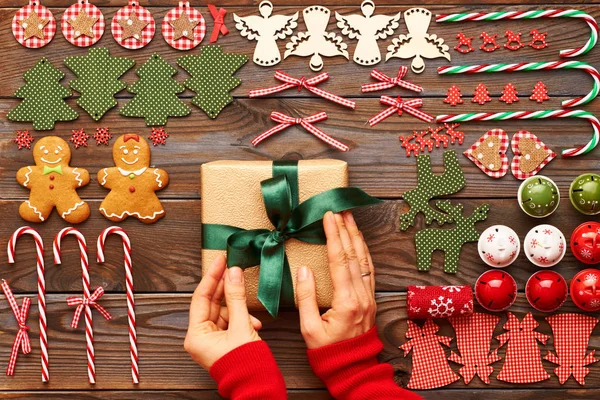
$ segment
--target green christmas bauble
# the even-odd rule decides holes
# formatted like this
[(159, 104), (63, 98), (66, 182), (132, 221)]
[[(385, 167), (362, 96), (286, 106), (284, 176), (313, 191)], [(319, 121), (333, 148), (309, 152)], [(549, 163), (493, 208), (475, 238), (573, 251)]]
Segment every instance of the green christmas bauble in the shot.
[(600, 175), (591, 173), (587, 173), (579, 176), (571, 183), (569, 193), (570, 200), (575, 209), (586, 215), (595, 215), (600, 214)]
[(537, 175), (529, 178), (522, 182), (519, 188), (518, 195), (519, 205), (524, 212), (530, 216), (537, 218), (543, 218), (549, 216), (558, 208), (560, 200), (559, 190), (555, 183), (550, 179), (544, 176)]

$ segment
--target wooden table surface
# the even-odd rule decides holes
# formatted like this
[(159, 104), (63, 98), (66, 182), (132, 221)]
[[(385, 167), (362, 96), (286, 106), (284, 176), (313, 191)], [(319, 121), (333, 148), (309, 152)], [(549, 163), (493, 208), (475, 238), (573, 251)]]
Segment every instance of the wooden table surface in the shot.
[[(167, 212), (165, 219), (149, 227), (133, 219), (120, 223), (132, 240), (141, 384), (131, 384), (121, 245), (116, 237), (108, 240), (107, 264), (97, 265), (95, 246), (90, 246), (92, 287), (103, 286), (108, 293), (101, 301), (115, 317), (110, 322), (94, 317), (97, 382), (94, 386), (87, 384), (84, 332), (68, 327), (74, 310), (65, 303), (66, 296), (81, 293), (79, 251), (73, 239), (65, 241), (63, 265), (54, 266), (50, 247), (55, 234), (67, 225), (56, 215), (37, 227), (46, 244), (48, 323), (50, 383), (41, 383), (36, 300), (29, 316), (33, 350), (27, 357), (20, 354), (14, 378), (0, 373), (0, 398), (64, 398), (134, 398), (142, 391), (147, 399), (182, 398), (217, 399), (214, 381), (183, 350), (190, 296), (201, 278), (199, 168), (202, 163), (222, 159), (250, 160), (336, 158), (349, 162), (351, 184), (385, 200), (385, 205), (355, 213), (371, 249), (377, 273), (378, 329), (385, 346), (380, 360), (393, 364), (398, 385), (408, 383), (411, 362), (397, 347), (405, 342), (406, 321), (405, 294), (407, 285), (471, 285), (486, 268), (476, 253), (476, 243), (463, 248), (459, 272), (453, 276), (442, 271), (443, 256), (436, 254), (430, 273), (416, 272), (413, 236), (423, 223), (403, 233), (399, 229), (399, 214), (407, 209), (400, 196), (416, 184), (415, 158), (407, 158), (396, 137), (428, 125), (408, 115), (393, 116), (371, 129), (364, 122), (383, 109), (376, 93), (361, 96), (360, 85), (370, 81), (370, 69), (338, 57), (326, 60), (324, 71), (332, 77), (322, 88), (356, 99), (358, 108), (353, 112), (294, 89), (268, 99), (247, 99), (248, 90), (274, 85), (273, 74), (278, 67), (294, 76), (313, 75), (306, 58), (290, 57), (275, 68), (260, 68), (250, 62), (237, 73), (244, 83), (233, 92), (236, 100), (213, 121), (194, 105), (189, 117), (168, 119), (169, 144), (154, 148), (152, 163), (168, 171), (172, 182), (160, 195)], [(588, 93), (592, 81), (581, 71), (532, 72), (470, 76), (437, 76), (436, 67), (447, 63), (444, 59), (426, 60), (426, 71), (419, 76), (410, 72), (406, 78), (425, 87), (423, 110), (435, 114), (476, 111), (558, 109), (561, 100)], [(59, 30), (51, 43), (42, 49), (30, 50), (18, 44), (11, 34), (11, 19), (24, 0), (0, 0), (0, 216), (0, 249), (5, 248), (11, 233), (25, 222), (18, 215), (18, 206), (29, 194), (15, 182), (16, 170), (33, 162), (30, 150), (18, 151), (12, 140), (17, 129), (31, 129), (31, 124), (9, 122), (5, 115), (19, 103), (13, 94), (23, 83), (22, 74), (44, 56), (66, 73), (63, 85), (74, 77), (63, 64), (65, 56), (86, 54), (87, 50), (70, 45)], [(539, 51), (527, 47), (515, 52), (502, 49), (489, 54), (479, 50), (464, 56), (450, 49), (454, 64), (558, 60), (558, 50), (576, 47), (586, 41), (590, 31), (584, 22), (568, 19), (491, 22), (487, 23), (431, 24), (429, 32), (438, 34), (453, 48), (458, 31), (477, 38), (482, 31), (499, 34), (499, 44), (506, 29), (522, 32), (526, 41), (532, 28), (548, 31), (549, 47)], [(261, 333), (274, 352), (293, 399), (325, 399), (330, 398), (308, 365), (296, 310), (286, 310), (275, 321), (262, 313), (264, 328)], [(515, 199), (519, 182), (510, 174), (499, 180), (491, 180), (462, 155), (458, 156), (468, 185), (452, 198), (465, 204), (467, 212), (486, 201), (491, 206), (487, 221), (478, 225), (480, 230), (493, 224), (508, 224), (523, 238), (529, 229), (541, 222), (522, 214)], [(552, 372), (553, 364), (543, 362), (552, 379), (536, 384), (516, 386), (492, 379), (490, 386), (476, 379), (467, 387), (461, 380), (443, 389), (421, 393), (428, 399), (485, 398), (531, 399), (543, 394), (547, 398), (596, 398), (600, 383), (600, 364), (592, 366), (584, 389), (571, 379), (562, 387)], [(586, 144), (592, 133), (590, 125), (583, 120), (546, 120), (540, 121), (462, 124), (466, 137), (463, 145), (449, 146), (460, 153), (489, 129), (503, 128), (511, 135), (519, 129), (529, 129), (556, 151), (566, 146)], [(102, 229), (112, 224), (96, 211), (107, 192), (94, 181), (98, 169), (113, 165), (110, 148), (91, 143), (88, 148), (73, 149), (72, 165), (89, 169), (93, 181), (78, 193), (93, 206), (90, 219), (78, 226), (92, 245)], [(253, 149), (250, 139), (273, 125), (268, 116), (273, 109), (297, 116), (326, 110), (330, 118), (318, 126), (352, 147), (348, 153), (335, 152), (300, 128), (291, 128)], [(108, 126), (114, 136), (129, 132), (150, 134), (142, 119), (121, 117), (115, 107), (97, 124), (71, 98), (67, 101), (81, 114), (75, 122), (58, 123), (52, 132), (32, 132), (38, 138), (50, 134), (68, 138), (72, 129)], [(8, 279), (17, 294), (35, 297), (36, 285), (34, 242), (25, 238), (19, 241), (15, 265), (0, 261), (0, 278)], [(598, 149), (582, 157), (555, 160), (543, 170), (565, 194), (571, 181), (581, 173), (599, 170), (600, 154)], [(461, 5), (459, 0), (422, 2), (434, 13), (567, 7), (558, 2), (495, 0), (483, 5)], [(172, 63), (184, 53), (168, 47), (159, 30), (149, 46), (132, 52), (117, 45), (108, 27), (96, 47), (109, 47), (111, 55), (135, 58), (138, 67), (155, 51)], [(217, 42), (227, 51), (252, 53), (255, 44), (241, 37), (235, 28), (231, 13), (257, 14), (257, 3), (246, 0), (223, 0), (219, 5), (227, 8), (226, 24), (232, 32)], [(520, 292), (512, 311), (520, 317), (533, 311), (543, 333), (551, 333), (543, 315), (529, 307), (522, 290), (529, 276), (537, 270), (523, 255), (507, 270), (516, 278)], [(17, 327), (6, 301), (0, 301), (0, 370), (5, 368)], [(565, 197), (556, 213), (542, 222), (558, 226), (567, 236), (586, 218), (576, 212)], [(155, 17), (158, 29), (166, 12), (178, 3), (174, 0), (142, 0)], [(552, 100), (540, 105), (527, 99), (532, 86), (541, 79), (546, 83)], [(485, 82), (495, 100), (482, 107), (469, 101), (477, 83)], [(453, 108), (441, 102), (452, 83), (461, 86), (466, 104)], [(314, 3), (307, 0), (275, 0), (275, 12), (289, 14)], [(555, 269), (570, 280), (583, 266), (569, 253)], [(497, 101), (504, 84), (513, 81), (522, 98), (511, 106)], [(325, 0), (322, 4), (342, 13), (360, 12), (360, 1)], [(378, 0), (378, 12), (390, 14), (406, 10), (411, 2)], [(125, 0), (96, 0), (108, 22)], [(58, 20), (73, 0), (45, 0)], [(409, 65), (410, 60), (393, 59), (376, 67), (393, 75), (400, 65)], [(599, 6), (581, 2), (573, 6), (600, 18)], [(599, 48), (578, 59), (598, 66), (600, 59)], [(435, 172), (443, 171), (441, 150), (431, 153)], [(596, 328), (589, 347), (600, 350), (600, 327)], [(209, 34), (213, 23), (206, 7), (194, 1), (206, 18)], [(599, 100), (583, 108), (600, 115)], [(578, 312), (570, 299), (559, 312)], [(138, 80), (132, 69), (123, 77), (127, 83)], [(448, 323), (442, 323), (441, 333), (454, 336)], [(118, 95), (120, 106), (131, 96), (125, 91)], [(357, 41), (346, 39), (351, 55)], [(181, 82), (187, 75), (180, 68), (176, 78)], [(403, 20), (395, 35), (407, 32)], [(192, 93), (186, 90), (183, 101), (189, 104)], [(379, 41), (382, 52), (392, 40)], [(332, 19), (328, 29), (340, 33)], [(410, 97), (410, 91), (390, 91)], [(551, 340), (541, 350), (554, 349)], [(497, 362), (494, 377), (503, 364)]]

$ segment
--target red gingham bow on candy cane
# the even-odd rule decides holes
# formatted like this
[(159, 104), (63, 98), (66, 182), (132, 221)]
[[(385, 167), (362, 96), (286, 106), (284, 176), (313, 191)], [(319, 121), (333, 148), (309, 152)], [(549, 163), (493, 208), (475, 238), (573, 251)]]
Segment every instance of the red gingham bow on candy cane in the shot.
[(409, 68), (400, 65), (397, 77), (391, 78), (377, 69), (372, 70), (370, 76), (381, 82), (362, 85), (361, 89), (363, 93), (384, 90), (397, 86), (419, 93), (424, 89), (420, 86), (404, 80), (403, 79)]
[(79, 297), (73, 296), (66, 299), (68, 306), (77, 306), (73, 318), (71, 325), (72, 328), (77, 328), (80, 318), (85, 306), (90, 306), (96, 308), (99, 312), (106, 320), (110, 320), (112, 317), (110, 313), (103, 307), (97, 303), (98, 299), (103, 296), (105, 290), (101, 287), (99, 287), (89, 296)]
[(258, 89), (250, 91), (249, 94), (250, 98), (265, 96), (296, 87), (300, 92), (302, 88), (305, 88), (314, 94), (330, 101), (349, 108), (354, 109), (356, 105), (355, 101), (349, 100), (318, 88), (315, 86), (329, 79), (329, 75), (326, 73), (322, 73), (311, 78), (307, 79), (304, 76), (299, 79), (291, 76), (282, 71), (278, 70), (275, 74), (274, 78), (283, 82), (283, 84), (265, 89)]
[(428, 122), (434, 121), (435, 117), (417, 109), (423, 105), (422, 99), (414, 99), (403, 101), (401, 97), (394, 98), (387, 96), (381, 96), (380, 103), (390, 106), (389, 107), (372, 118), (368, 121), (369, 125), (373, 126), (395, 113), (401, 116), (404, 111), (423, 121)]
[(25, 324), (27, 319), (31, 302), (30, 298), (26, 297), (23, 300), (21, 309), (19, 309), (15, 298), (7, 282), (3, 279), (2, 284), (2, 289), (7, 299), (19, 326), (19, 330), (16, 335), (13, 345), (6, 373), (7, 376), (12, 376), (14, 374), (19, 348), (20, 346), (24, 355), (31, 352), (31, 346), (28, 334), (29, 327)]
[(209, 11), (214, 19), (214, 25), (209, 42), (212, 43), (217, 42), (218, 37), (220, 32), (222, 35), (226, 35), (230, 32), (224, 23), (224, 17), (227, 11), (223, 8), (218, 9), (214, 5), (208, 4)]
[(273, 135), (293, 125), (299, 124), (300, 125), (315, 136), (331, 146), (341, 151), (348, 151), (349, 147), (331, 137), (311, 124), (327, 119), (327, 114), (323, 112), (304, 118), (294, 118), (278, 112), (272, 112), (270, 117), (274, 121), (280, 124), (264, 132), (252, 140), (252, 144), (256, 146), (261, 142)]

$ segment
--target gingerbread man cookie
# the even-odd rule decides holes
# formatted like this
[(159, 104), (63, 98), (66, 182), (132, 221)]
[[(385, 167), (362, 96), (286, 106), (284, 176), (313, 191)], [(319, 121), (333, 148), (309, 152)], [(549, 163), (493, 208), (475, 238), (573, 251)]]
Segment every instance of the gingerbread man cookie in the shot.
[(74, 224), (85, 221), (90, 215), (90, 207), (81, 199), (75, 190), (88, 184), (90, 180), (88, 171), (81, 168), (74, 168), (69, 166), (71, 152), (68, 143), (59, 137), (49, 136), (39, 140), (33, 150), (33, 154), (35, 165), (21, 168), (17, 173), (16, 178), (19, 184), (30, 190), (29, 200), (21, 204), (19, 211), (22, 218), (30, 222), (44, 222), (49, 216), (55, 206), (62, 218), (69, 223)]
[(117, 139), (113, 147), (113, 158), (116, 166), (100, 170), (98, 174), (98, 180), (101, 186), (111, 190), (100, 206), (100, 212), (108, 219), (112, 221), (121, 221), (132, 215), (147, 224), (155, 222), (165, 215), (165, 211), (155, 192), (164, 189), (168, 183), (168, 173), (163, 170), (149, 167), (151, 158), (149, 145), (145, 139), (137, 134), (125, 134)]

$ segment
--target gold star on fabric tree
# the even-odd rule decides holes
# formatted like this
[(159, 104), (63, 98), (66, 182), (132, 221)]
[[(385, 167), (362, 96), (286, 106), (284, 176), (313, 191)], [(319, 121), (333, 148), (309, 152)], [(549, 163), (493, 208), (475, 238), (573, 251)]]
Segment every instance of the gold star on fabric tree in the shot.
[(99, 18), (90, 17), (83, 8), (81, 8), (77, 17), (67, 21), (73, 27), (74, 31), (74, 37), (75, 39), (83, 35), (94, 38), (94, 34), (92, 28)]
[(134, 10), (127, 19), (123, 19), (118, 21), (123, 30), (122, 35), (122, 41), (132, 37), (138, 40), (141, 40), (141, 33), (150, 22), (141, 21), (136, 14)]
[(190, 20), (188, 15), (184, 11), (180, 17), (168, 23), (174, 28), (174, 40), (177, 40), (183, 37), (185, 37), (191, 40), (194, 40), (194, 35), (193, 31), (200, 21)]
[(21, 25), (24, 30), (24, 40), (27, 40), (32, 37), (36, 37), (44, 41), (44, 37), (43, 28), (50, 22), (47, 20), (40, 19), (37, 13), (34, 10), (26, 19), (20, 22)]

